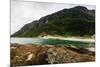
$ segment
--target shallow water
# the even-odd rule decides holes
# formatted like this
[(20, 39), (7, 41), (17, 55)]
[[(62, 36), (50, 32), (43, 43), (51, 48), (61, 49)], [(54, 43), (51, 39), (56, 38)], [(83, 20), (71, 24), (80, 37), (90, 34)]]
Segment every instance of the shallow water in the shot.
[(51, 39), (38, 38), (11, 38), (11, 43), (15, 43), (24, 44), (43, 44), (44, 46), (44, 44), (57, 45), (74, 45), (82, 47), (87, 47), (91, 45), (92, 44), (94, 45), (93, 41), (91, 44), (91, 42), (85, 42), (79, 41), (67, 40), (53, 39), (49, 38)]

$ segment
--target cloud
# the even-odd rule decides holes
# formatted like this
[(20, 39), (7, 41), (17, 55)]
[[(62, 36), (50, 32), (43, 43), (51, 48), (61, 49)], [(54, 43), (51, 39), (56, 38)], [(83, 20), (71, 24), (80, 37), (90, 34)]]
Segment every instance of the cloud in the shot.
[[(81, 4), (66, 4), (52, 3), (38, 2), (27, 1), (19, 0), (11, 0), (11, 34), (17, 31), (23, 26), (26, 24), (38, 19), (42, 17), (43, 16), (50, 14), (63, 9), (65, 8), (69, 8), (80, 5)], [(95, 6), (91, 5), (82, 5), (80, 6), (85, 6), (89, 9), (95, 9)]]

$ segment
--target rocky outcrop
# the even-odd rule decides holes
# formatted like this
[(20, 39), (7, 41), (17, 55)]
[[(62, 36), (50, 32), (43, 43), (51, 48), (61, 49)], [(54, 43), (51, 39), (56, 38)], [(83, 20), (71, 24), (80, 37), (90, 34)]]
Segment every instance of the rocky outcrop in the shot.
[(69, 46), (57, 45), (59, 46), (55, 45), (42, 45), (26, 44), (24, 45), (20, 44), (22, 45), (18, 44), (11, 44), (11, 66), (20, 66), (35, 65), (50, 64), (54, 64), (69, 63), (84, 62), (95, 61), (95, 52), (90, 51), (86, 49), (75, 47)]

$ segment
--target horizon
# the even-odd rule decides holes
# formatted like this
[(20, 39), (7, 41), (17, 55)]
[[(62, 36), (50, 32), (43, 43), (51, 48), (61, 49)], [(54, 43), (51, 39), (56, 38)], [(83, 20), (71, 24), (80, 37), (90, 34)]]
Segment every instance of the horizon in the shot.
[(35, 20), (39, 20), (41, 17), (54, 13), (63, 9), (67, 9), (72, 8), (78, 6), (83, 6), (90, 10), (95, 10), (96, 6), (95, 8), (95, 5), (89, 5), (77, 4), (73, 4), (61, 3), (57, 3), (43, 2), (38, 2), (32, 1), (34, 2), (30, 1), (21, 1), (17, 0), (19, 1), (13, 0), (11, 0), (11, 34), (15, 33), (16, 32), (25, 25), (25, 24), (30, 23)]

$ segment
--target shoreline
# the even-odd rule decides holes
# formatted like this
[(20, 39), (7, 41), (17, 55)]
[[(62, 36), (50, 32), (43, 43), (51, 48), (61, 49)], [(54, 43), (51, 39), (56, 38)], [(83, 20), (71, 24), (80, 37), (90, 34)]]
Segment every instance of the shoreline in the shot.
[(46, 36), (40, 37), (42, 36), (34, 37), (10, 37), (13, 38), (36, 38), (49, 39), (54, 39), (65, 40), (78, 41), (86, 42), (95, 43), (95, 38), (90, 38), (78, 37), (72, 36), (74, 37), (68, 37), (56, 36), (46, 35), (48, 36)]
[(77, 37), (63, 37), (57, 36), (59, 37), (53, 36), (48, 35), (48, 36), (41, 37), (39, 38), (50, 39), (57, 39), (64, 40), (68, 40), (79, 41), (86, 42), (90, 42), (94, 43), (95, 41), (95, 39), (93, 38), (89, 38)]

